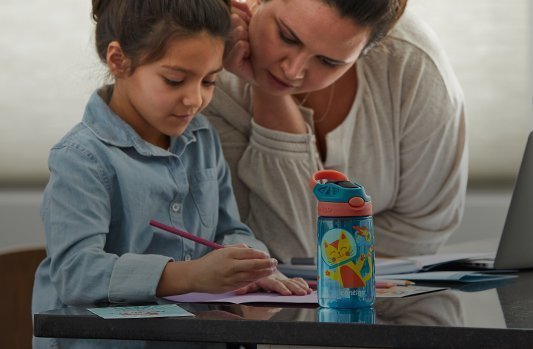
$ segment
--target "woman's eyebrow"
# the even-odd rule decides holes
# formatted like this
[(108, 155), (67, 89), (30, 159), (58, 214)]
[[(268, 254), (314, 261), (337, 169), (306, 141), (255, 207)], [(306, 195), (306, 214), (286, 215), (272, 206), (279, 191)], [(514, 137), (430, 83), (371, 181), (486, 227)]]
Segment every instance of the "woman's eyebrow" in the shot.
[(302, 42), (296, 33), (286, 24), (280, 18), (279, 23), (279, 25), (284, 29), (289, 32), (289, 34), (293, 37), (292, 39), (297, 42), (299, 43), (303, 43)]

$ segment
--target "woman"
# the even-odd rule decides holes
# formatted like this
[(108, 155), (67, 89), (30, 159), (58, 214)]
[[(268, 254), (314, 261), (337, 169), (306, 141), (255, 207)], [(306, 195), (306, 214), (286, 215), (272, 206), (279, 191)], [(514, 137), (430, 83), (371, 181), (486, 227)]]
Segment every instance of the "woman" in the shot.
[(464, 103), (461, 89), (446, 57), (430, 30), (406, 9), (406, 0), (270, 0), (250, 4), (251, 12), (245, 4), (233, 2), (233, 46), (224, 65), (230, 72), (220, 76), (213, 100), (206, 113), (220, 134), (226, 159), (229, 163), (241, 215), (260, 240), (266, 243), (273, 256), (286, 263), (291, 256), (314, 256), (316, 252), (316, 204), (307, 183), (312, 173), (321, 168), (340, 170), (365, 187), (373, 199), (376, 252), (380, 255), (398, 256), (435, 253), (460, 223), (464, 204), (467, 174)]

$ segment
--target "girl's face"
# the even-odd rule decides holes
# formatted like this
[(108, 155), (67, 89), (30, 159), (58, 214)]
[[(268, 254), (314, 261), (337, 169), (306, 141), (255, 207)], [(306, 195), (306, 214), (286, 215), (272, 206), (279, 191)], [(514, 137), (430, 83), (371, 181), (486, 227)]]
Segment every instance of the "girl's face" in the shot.
[(155, 145), (166, 148), (169, 144), (169, 136), (177, 136), (182, 134), (194, 116), (207, 106), (213, 95), (216, 75), (222, 68), (222, 60), (224, 48), (224, 39), (213, 37), (206, 33), (202, 33), (192, 37), (175, 39), (169, 43), (168, 48), (164, 56), (157, 61), (139, 66), (135, 69), (134, 74), (116, 77), (115, 87), (110, 104), (111, 109), (132, 126), (143, 139)]
[(368, 39), (368, 29), (355, 24), (352, 19), (340, 17), (338, 11), (319, 0), (271, 0), (259, 5), (251, 20), (249, 29), (251, 49), (251, 56), (256, 82), (263, 88), (276, 95), (300, 93), (322, 89), (335, 81), (353, 65), (362, 52)]

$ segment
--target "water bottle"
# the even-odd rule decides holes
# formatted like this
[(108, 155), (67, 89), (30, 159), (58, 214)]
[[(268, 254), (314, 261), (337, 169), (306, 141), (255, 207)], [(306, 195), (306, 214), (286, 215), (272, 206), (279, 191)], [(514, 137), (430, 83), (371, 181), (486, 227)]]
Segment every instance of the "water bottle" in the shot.
[(318, 281), (317, 285), (319, 305), (328, 308), (358, 308), (372, 306), (375, 300), (374, 234), (373, 227), (371, 198), (365, 192), (362, 186), (349, 180), (343, 173), (331, 170), (323, 170), (315, 173), (309, 183), (318, 201), (318, 242), (317, 265)]

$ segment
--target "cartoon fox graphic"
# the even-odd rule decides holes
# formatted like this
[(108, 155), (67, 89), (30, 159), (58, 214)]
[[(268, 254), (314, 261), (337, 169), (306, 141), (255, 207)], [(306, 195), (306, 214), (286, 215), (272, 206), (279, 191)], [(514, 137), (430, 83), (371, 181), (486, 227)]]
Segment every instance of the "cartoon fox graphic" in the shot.
[[(343, 288), (356, 288), (365, 286), (367, 281), (371, 278), (373, 266), (372, 265), (372, 258), (368, 258), (367, 254), (361, 254), (356, 263), (355, 264), (351, 258), (353, 255), (353, 247), (346, 235), (345, 232), (341, 232), (339, 239), (329, 243), (324, 240), (324, 246), (325, 256), (329, 264), (337, 264), (338, 266), (325, 272), (325, 275), (333, 280), (337, 281)], [(361, 271), (366, 261), (369, 267), (370, 272), (362, 277)], [(369, 255), (373, 251), (372, 246), (369, 250)]]

